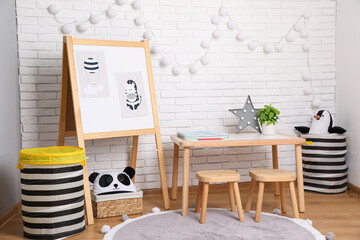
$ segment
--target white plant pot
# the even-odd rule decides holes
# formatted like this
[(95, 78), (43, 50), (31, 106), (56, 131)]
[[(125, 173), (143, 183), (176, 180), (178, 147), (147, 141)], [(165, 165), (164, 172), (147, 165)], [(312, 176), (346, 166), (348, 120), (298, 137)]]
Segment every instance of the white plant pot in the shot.
[(262, 130), (262, 134), (267, 135), (272, 135), (276, 134), (276, 129), (274, 124), (267, 125), (265, 122), (262, 126), (261, 124)]

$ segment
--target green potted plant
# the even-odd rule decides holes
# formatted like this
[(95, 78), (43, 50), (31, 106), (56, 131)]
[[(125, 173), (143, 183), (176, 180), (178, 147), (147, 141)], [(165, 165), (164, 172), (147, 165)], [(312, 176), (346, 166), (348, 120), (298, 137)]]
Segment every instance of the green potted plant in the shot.
[(271, 105), (266, 105), (258, 111), (257, 116), (262, 128), (262, 133), (266, 135), (272, 135), (276, 133), (275, 129), (275, 125), (277, 122), (277, 121), (279, 118), (280, 111), (276, 108), (272, 106)]

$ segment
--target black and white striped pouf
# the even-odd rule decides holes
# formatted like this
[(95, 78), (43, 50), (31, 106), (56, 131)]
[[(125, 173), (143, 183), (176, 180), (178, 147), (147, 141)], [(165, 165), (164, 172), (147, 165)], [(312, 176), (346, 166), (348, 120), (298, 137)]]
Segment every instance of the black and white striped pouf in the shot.
[[(24, 237), (31, 239), (59, 239), (68, 237), (85, 231), (84, 198), (83, 173), (83, 165), (75, 157), (73, 161), (78, 163), (72, 164), (60, 164), (62, 157), (58, 157), (56, 164), (24, 164), (27, 160), (20, 161), (21, 175), (21, 185), (22, 211), (24, 230)], [(27, 157), (29, 162), (36, 163), (36, 157)], [(66, 162), (69, 162), (67, 158)]]
[(346, 147), (347, 143), (345, 134), (326, 134), (322, 135), (314, 134), (302, 134), (301, 137), (305, 138), (306, 142), (302, 147), (303, 168), (304, 184), (304, 189), (310, 191), (330, 194), (341, 193), (347, 190), (347, 178), (348, 170), (345, 157), (347, 151)]

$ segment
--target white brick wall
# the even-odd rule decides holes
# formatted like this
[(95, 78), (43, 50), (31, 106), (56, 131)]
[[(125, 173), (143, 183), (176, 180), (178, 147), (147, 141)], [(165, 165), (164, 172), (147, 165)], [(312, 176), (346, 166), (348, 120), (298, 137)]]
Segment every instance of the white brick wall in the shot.
[[(309, 125), (312, 96), (303, 96), (302, 89), (308, 83), (301, 81), (301, 74), (306, 68), (306, 55), (300, 48), (305, 39), (297, 38), (294, 44), (286, 44), (282, 53), (264, 54), (260, 48), (253, 52), (249, 51), (245, 43), (238, 43), (235, 38), (236, 32), (227, 30), (226, 22), (219, 27), (223, 32), (223, 37), (215, 41), (210, 50), (212, 61), (207, 67), (203, 67), (196, 75), (191, 75), (185, 68), (181, 76), (173, 76), (170, 68), (159, 68), (160, 55), (153, 55), (152, 59), (168, 184), (171, 185), (172, 154), (173, 146), (168, 137), (180, 130), (207, 130), (234, 131), (237, 123), (235, 116), (228, 112), (228, 108), (241, 108), (248, 94), (252, 96), (256, 108), (270, 102), (281, 110), (281, 119), (277, 129), (283, 132), (294, 134), (293, 125)], [(288, 30), (304, 9), (311, 8), (310, 35), (311, 48), (310, 59), (314, 90), (322, 100), (322, 106), (334, 113), (335, 85), (335, 22), (336, 4), (335, 0), (261, 1), (150, 0), (145, 0), (144, 5), (144, 13), (161, 43), (164, 50), (183, 64), (190, 64), (204, 52), (200, 45), (201, 40), (210, 37), (215, 27), (210, 22), (211, 16), (216, 14), (222, 3), (229, 8), (230, 14), (240, 27), (259, 40), (276, 40)], [(57, 137), (61, 74), (62, 36), (59, 30), (60, 25), (53, 19), (46, 9), (54, 0), (16, 0), (17, 9), (22, 136), (22, 148), (57, 145)], [(271, 166), (271, 155), (269, 147), (245, 147), (224, 149), (196, 149), (191, 152), (191, 183), (196, 184), (194, 171), (206, 169), (235, 169), (244, 176), (241, 181), (249, 181), (248, 172), (250, 168)], [(128, 165), (131, 151), (131, 138), (118, 138), (86, 141), (89, 159), (88, 164), (90, 171), (95, 170), (121, 169)], [(138, 14), (129, 6), (119, 7), (118, 16), (112, 20), (104, 20), (84, 34), (74, 33), (73, 37), (139, 41), (144, 29), (134, 25), (133, 20)], [(159, 188), (159, 180), (154, 136), (140, 136), (136, 183), (141, 188)], [(93, 13), (104, 11), (113, 0), (56, 0), (62, 9), (59, 18), (66, 21), (87, 19)], [(280, 146), (279, 151), (280, 164), (282, 168), (295, 170), (293, 146)], [(71, 145), (76, 144), (75, 139), (68, 139), (67, 144)], [(179, 173), (179, 184), (182, 179)]]

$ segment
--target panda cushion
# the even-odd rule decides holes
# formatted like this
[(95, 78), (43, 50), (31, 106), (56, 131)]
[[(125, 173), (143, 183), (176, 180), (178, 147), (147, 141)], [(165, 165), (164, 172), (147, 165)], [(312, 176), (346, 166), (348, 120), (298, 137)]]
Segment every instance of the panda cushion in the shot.
[(135, 186), (131, 180), (135, 175), (135, 171), (132, 167), (127, 167), (121, 172), (118, 171), (114, 172), (108, 172), (102, 173), (94, 172), (89, 176), (89, 180), (93, 185), (93, 193), (97, 195), (104, 195), (121, 193), (130, 192), (136, 192), (137, 190)]

